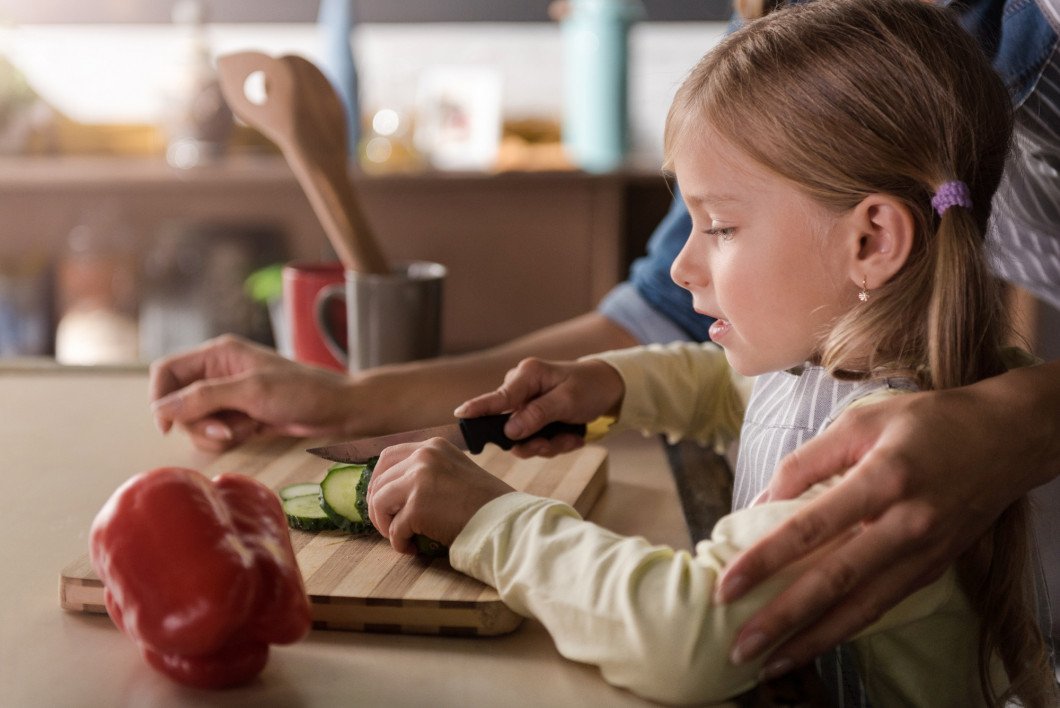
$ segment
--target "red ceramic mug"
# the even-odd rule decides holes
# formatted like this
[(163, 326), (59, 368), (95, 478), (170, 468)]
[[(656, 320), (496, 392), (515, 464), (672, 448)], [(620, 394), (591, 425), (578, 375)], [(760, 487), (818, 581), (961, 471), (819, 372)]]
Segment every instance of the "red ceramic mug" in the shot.
[[(290, 355), (294, 360), (345, 372), (346, 364), (335, 357), (325, 340), (316, 321), (317, 300), (322, 292), (334, 285), (344, 283), (345, 272), (341, 262), (294, 261), (285, 265), (282, 275), (284, 316), (287, 328)], [(328, 327), (341, 341), (345, 341), (347, 325), (345, 303), (341, 300), (328, 301), (324, 314)]]

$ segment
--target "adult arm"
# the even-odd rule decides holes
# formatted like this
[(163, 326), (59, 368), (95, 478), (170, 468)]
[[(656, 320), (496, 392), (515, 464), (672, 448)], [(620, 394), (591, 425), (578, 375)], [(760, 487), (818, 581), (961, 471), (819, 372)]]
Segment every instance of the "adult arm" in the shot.
[(295, 435), (373, 435), (448, 422), (457, 404), (497, 385), (509, 369), (528, 356), (567, 361), (591, 353), (649, 343), (691, 338), (706, 339), (711, 320), (693, 312), (690, 294), (669, 279), (669, 267), (690, 232), (691, 221), (679, 196), (648, 242), (648, 253), (633, 264), (629, 280), (615, 288), (595, 311), (540, 330), (488, 350), (429, 361), (382, 367), (349, 378), (294, 364), (267, 349), (227, 335), (192, 350), (161, 359), (151, 367), (150, 398), (157, 426), (165, 433), (176, 424), (187, 431), (198, 448), (213, 451), (226, 450), (260, 431)]
[(166, 432), (176, 424), (186, 430), (198, 448), (215, 452), (227, 449), (261, 431), (292, 435), (370, 435), (429, 426), (451, 421), (453, 409), (461, 402), (496, 385), (519, 360), (531, 355), (572, 359), (588, 353), (631, 346), (638, 343), (628, 331), (600, 313), (592, 312), (529, 334), (499, 346), (469, 354), (382, 367), (350, 376), (292, 362), (269, 349), (232, 336), (223, 336), (194, 349), (152, 363), (149, 388), (152, 411), (159, 429)]
[(734, 662), (758, 658), (775, 638), (800, 630), (769, 655), (765, 670), (770, 677), (805, 663), (864, 628), (907, 595), (935, 578), (988, 527), (1013, 500), (1060, 475), (1060, 361), (1015, 370), (959, 389), (902, 396), (880, 404), (846, 411), (830, 428), (783, 460), (768, 491), (770, 500), (791, 498), (821, 479), (849, 470), (842, 483), (810, 504), (756, 544), (729, 567), (719, 584), (720, 599), (733, 601), (794, 560), (861, 523), (864, 530), (809, 567), (793, 585), (770, 602), (741, 629), (733, 648)]

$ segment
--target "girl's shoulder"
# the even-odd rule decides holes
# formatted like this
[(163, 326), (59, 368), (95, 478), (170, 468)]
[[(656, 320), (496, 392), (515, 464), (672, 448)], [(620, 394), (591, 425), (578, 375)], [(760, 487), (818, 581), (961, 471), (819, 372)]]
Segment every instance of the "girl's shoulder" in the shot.
[[(919, 391), (920, 387), (913, 376), (883, 374), (863, 381), (858, 384), (835, 404), (822, 429), (832, 422), (841, 412), (848, 409), (881, 402), (898, 395)], [(1010, 346), (1002, 349), (1002, 360), (1008, 370), (1039, 364), (1043, 361), (1020, 347)]]
[(821, 428), (825, 429), (845, 410), (884, 401), (896, 396), (919, 391), (920, 387), (913, 376), (882, 376), (870, 378), (860, 382), (843, 397), (836, 402)]

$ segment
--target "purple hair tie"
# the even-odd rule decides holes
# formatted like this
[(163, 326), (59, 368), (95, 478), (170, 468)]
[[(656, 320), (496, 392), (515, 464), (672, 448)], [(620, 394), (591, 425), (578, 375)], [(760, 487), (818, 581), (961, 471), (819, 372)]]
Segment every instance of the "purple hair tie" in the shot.
[(971, 194), (967, 185), (962, 181), (957, 180), (948, 182), (940, 186), (930, 201), (940, 218), (947, 209), (953, 206), (960, 206), (970, 210), (972, 206)]

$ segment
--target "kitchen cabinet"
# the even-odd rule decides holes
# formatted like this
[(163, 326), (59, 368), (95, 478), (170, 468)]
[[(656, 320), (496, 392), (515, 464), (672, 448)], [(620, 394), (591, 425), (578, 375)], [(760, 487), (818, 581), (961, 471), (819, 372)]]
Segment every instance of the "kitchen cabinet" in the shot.
[[(436, 260), (448, 266), (443, 322), (445, 352), (456, 352), (487, 346), (590, 310), (625, 273), (670, 203), (670, 187), (658, 169), (644, 167), (595, 176), (578, 172), (355, 174), (353, 179), (370, 222), (387, 257)], [(259, 226), (281, 232), (288, 257), (306, 259), (333, 258), (328, 242), (305, 196), (282, 157), (275, 155), (236, 156), (212, 166), (186, 170), (173, 169), (158, 158), (75, 157), (65, 158), (5, 158), (0, 161), (0, 211), (3, 215), (0, 261), (36, 252), (54, 260), (63, 253), (69, 233), (92, 210), (104, 209), (134, 236), (135, 247), (143, 257), (166, 224)]]

